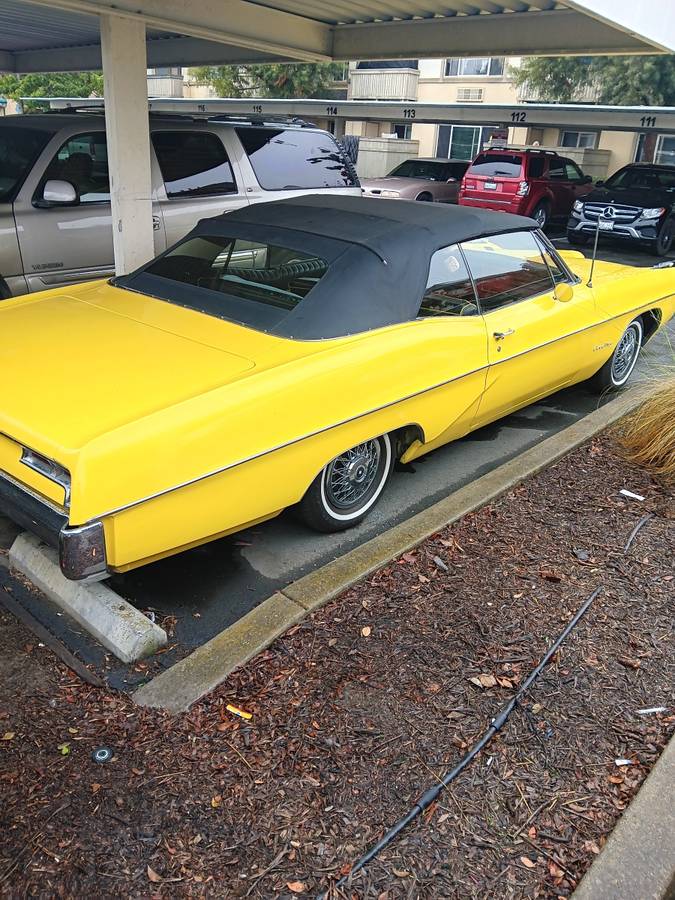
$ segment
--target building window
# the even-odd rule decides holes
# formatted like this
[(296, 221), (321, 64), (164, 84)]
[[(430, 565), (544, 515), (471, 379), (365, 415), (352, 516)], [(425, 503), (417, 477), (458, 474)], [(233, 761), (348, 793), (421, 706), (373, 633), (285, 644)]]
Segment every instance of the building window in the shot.
[(411, 139), (412, 133), (412, 125), (407, 125), (398, 124), (393, 126), (393, 129), (392, 133), (395, 133), (397, 138), (407, 140)]
[(472, 160), (481, 149), (484, 144), (488, 142), (494, 129), (489, 127), (471, 126), (462, 126), (456, 125), (450, 126), (440, 125), (438, 131), (437, 149), (436, 156), (453, 159)]
[(565, 131), (561, 131), (560, 136), (560, 146), (571, 148), (586, 148), (595, 149), (597, 141), (597, 134), (593, 132)]
[(488, 76), (501, 76), (504, 72), (504, 57), (486, 57), (484, 58), (448, 58), (445, 62), (445, 77), (451, 77), (463, 76), (465, 77)]
[(657, 139), (654, 163), (662, 165), (675, 165), (675, 136), (659, 135)]

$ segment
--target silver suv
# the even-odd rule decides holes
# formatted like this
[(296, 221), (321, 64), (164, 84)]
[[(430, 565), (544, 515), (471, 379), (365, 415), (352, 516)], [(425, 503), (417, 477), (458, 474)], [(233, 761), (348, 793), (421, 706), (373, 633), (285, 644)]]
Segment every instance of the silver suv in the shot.
[[(109, 275), (114, 271), (107, 152), (104, 115), (76, 113), (8, 116), (0, 119), (0, 299)], [(252, 203), (308, 193), (361, 193), (355, 170), (334, 138), (325, 131), (300, 125), (260, 123), (150, 115), (154, 248), (158, 254), (185, 234), (201, 219)]]

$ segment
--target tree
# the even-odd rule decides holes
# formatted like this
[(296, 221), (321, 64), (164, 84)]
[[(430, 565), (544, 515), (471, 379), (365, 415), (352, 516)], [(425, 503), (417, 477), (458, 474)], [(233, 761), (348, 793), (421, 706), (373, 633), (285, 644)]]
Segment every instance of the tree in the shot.
[(572, 102), (580, 90), (590, 84), (598, 88), (598, 103), (622, 105), (670, 106), (675, 104), (675, 55), (658, 56), (541, 57), (526, 58), (520, 67), (511, 70), (516, 84), (521, 87), (526, 84), (538, 95), (538, 99), (549, 102)]
[(218, 95), (223, 97), (258, 96), (286, 99), (318, 97), (331, 99), (334, 94), (332, 86), (335, 81), (341, 79), (344, 71), (342, 64), (330, 63), (290, 63), (288, 64), (254, 64), (243, 66), (211, 66), (201, 67), (191, 70), (193, 77), (212, 86)]
[(78, 97), (103, 96), (103, 75), (98, 72), (60, 72), (56, 73), (33, 73), (21, 76), (9, 74), (0, 77), (0, 96), (17, 100), (23, 97)]

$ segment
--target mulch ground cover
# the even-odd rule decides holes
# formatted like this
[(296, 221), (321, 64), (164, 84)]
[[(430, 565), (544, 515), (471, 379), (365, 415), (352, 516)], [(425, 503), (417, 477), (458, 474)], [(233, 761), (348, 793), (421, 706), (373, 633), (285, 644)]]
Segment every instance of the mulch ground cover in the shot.
[[(601, 438), (399, 558), (298, 625), (183, 717), (135, 708), (128, 697), (84, 685), (6, 613), (0, 613), (0, 893), (12, 897), (313, 897), (336, 881), (476, 741), (593, 589), (602, 588), (598, 598), (496, 738), (435, 803), (344, 889), (331, 895), (352, 898), (468, 898), (569, 897), (675, 728), (674, 558), (675, 544), (674, 498), (642, 472), (617, 457), (608, 438)], [(113, 761), (98, 764), (91, 753), (101, 745), (114, 751)], [(646, 513), (653, 514), (624, 551), (630, 532)], [(226, 710), (227, 703), (253, 714), (248, 721)], [(646, 497), (640, 502), (618, 493), (623, 487)], [(665, 713), (639, 713), (652, 707), (668, 707)]]

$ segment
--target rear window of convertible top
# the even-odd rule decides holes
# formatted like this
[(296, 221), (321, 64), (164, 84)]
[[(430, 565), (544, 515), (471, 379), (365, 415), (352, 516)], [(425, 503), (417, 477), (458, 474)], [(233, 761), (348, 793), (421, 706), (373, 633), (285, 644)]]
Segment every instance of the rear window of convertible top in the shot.
[(199, 235), (189, 237), (140, 271), (115, 281), (119, 286), (134, 290), (211, 315), (270, 332), (304, 299), (327, 271), (328, 262), (321, 257), (269, 243), (221, 236)]

